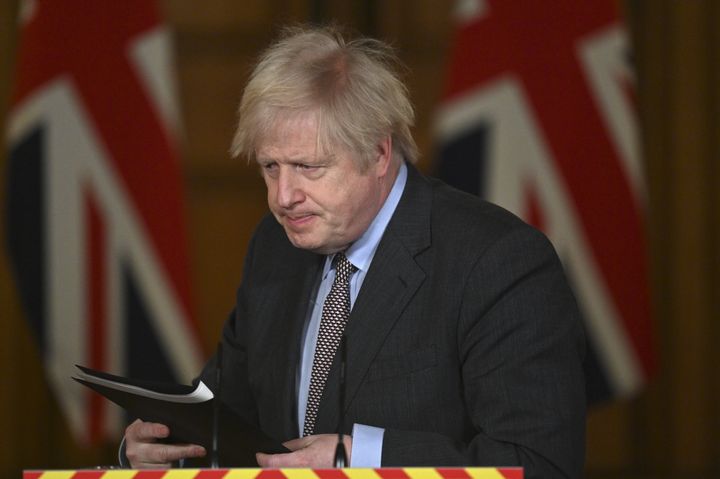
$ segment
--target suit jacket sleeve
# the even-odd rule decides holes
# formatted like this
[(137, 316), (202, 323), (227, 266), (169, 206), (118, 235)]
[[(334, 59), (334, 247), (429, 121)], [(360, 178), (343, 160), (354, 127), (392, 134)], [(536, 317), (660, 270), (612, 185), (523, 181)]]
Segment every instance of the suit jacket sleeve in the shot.
[(584, 383), (581, 365), (584, 354), (584, 339), (574, 298), (566, 283), (562, 269), (552, 247), (542, 234), (524, 225), (507, 231), (493, 241), (468, 267), (466, 277), (445, 286), (439, 297), (460, 296), (459, 319), (456, 326), (458, 359), (461, 366), (462, 398), (472, 424), (471, 432), (462, 438), (435, 433), (388, 428), (385, 433), (382, 465), (451, 465), (524, 466), (527, 478), (581, 477), (583, 467), (585, 411)]

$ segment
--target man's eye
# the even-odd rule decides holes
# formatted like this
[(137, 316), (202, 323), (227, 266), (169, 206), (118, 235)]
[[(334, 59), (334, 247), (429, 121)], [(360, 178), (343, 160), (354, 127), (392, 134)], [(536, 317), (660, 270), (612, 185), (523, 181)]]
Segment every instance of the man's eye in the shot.
[(325, 169), (322, 165), (298, 164), (297, 169), (303, 176), (309, 179), (315, 179), (321, 177)]
[(260, 165), (261, 170), (262, 174), (266, 175), (271, 176), (271, 177), (276, 175), (278, 171), (278, 168), (277, 163), (272, 162), (274, 163), (264, 163)]

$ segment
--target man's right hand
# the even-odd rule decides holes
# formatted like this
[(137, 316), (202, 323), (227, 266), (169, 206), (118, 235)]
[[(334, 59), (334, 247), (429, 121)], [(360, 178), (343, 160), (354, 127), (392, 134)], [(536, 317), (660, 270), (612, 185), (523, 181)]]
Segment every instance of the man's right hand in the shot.
[(172, 468), (172, 463), (182, 459), (202, 457), (206, 455), (206, 451), (202, 446), (191, 444), (165, 444), (158, 441), (169, 436), (169, 428), (163, 424), (144, 422), (138, 419), (126, 428), (125, 435), (125, 453), (132, 467), (136, 469), (149, 468)]

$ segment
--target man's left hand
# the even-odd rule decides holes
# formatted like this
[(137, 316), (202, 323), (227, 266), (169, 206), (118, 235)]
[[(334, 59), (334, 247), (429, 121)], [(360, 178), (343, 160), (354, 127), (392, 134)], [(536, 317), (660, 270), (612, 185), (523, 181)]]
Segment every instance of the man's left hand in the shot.
[[(288, 453), (272, 454), (257, 453), (256, 458), (259, 465), (265, 468), (299, 467), (310, 468), (334, 468), (335, 453), (338, 442), (336, 434), (323, 434), (321, 435), (313, 435), (291, 440), (282, 444), (292, 452)], [(352, 436), (345, 435), (343, 439), (347, 457), (347, 465), (349, 465), (352, 445)]]

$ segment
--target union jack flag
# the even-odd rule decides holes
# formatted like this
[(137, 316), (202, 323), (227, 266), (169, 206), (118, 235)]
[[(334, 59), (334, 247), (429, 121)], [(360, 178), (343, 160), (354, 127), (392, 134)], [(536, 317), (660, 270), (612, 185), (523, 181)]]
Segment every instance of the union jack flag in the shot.
[(628, 65), (628, 40), (614, 0), (556, 0), (545, 2), (530, 0), (472, 0), (458, 2), (456, 11), (458, 26), (450, 63), (449, 78), (436, 124), (441, 148), (437, 174), (453, 185), (502, 205), (546, 233), (561, 256), (576, 293), (585, 320), (589, 346), (586, 370), (590, 402), (636, 392), (655, 368), (652, 335), (644, 224), (645, 190), (633, 101), (633, 74)]
[(21, 2), (19, 52), (9, 120), (9, 147), (7, 199), (7, 248), (25, 312), (40, 345), (50, 384), (76, 436), (85, 443), (116, 435), (122, 423), (119, 410), (106, 408), (102, 398), (71, 382), (75, 363), (140, 378), (185, 381), (200, 370), (202, 356), (196, 326), (192, 320), (180, 173), (175, 142), (179, 127), (171, 70), (169, 37), (151, 0), (102, 1), (90, 0), (27, 1)]

